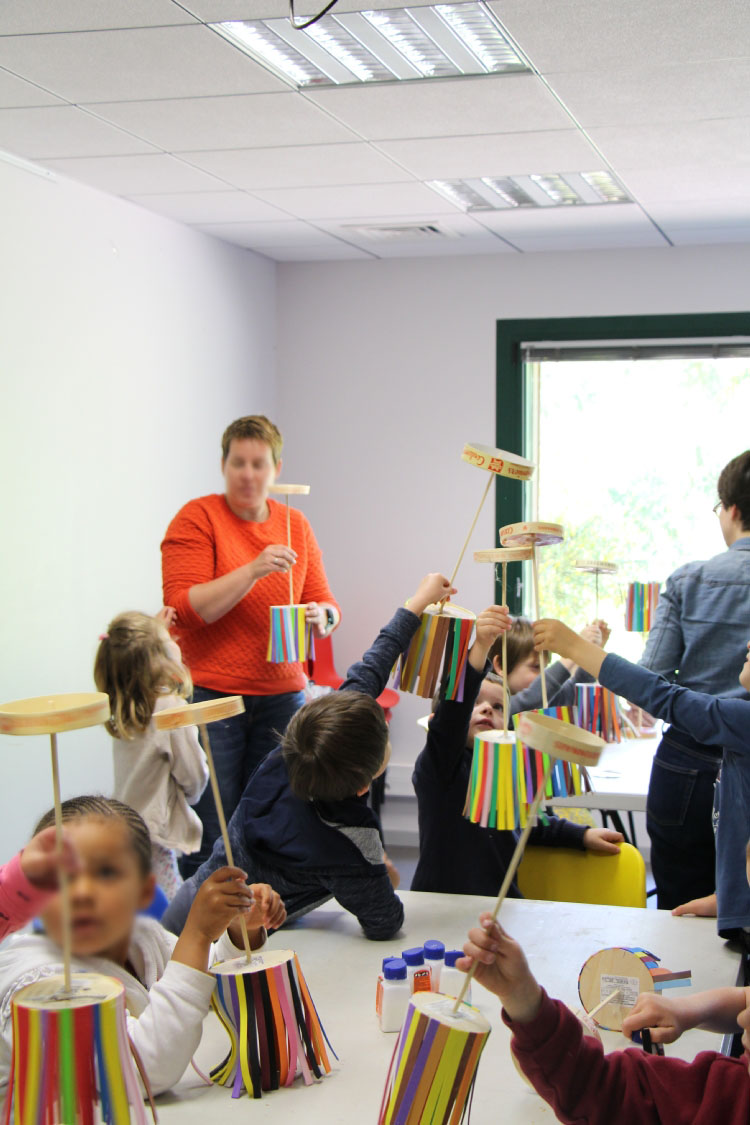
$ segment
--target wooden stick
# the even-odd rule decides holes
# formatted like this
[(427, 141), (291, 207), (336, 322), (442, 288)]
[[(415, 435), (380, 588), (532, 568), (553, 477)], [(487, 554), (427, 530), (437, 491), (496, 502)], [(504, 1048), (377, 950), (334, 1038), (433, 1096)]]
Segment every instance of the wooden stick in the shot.
[[(551, 758), (548, 766), (528, 813), (527, 823), (519, 839), (504, 878), (491, 918), (493, 922), (497, 920), (501, 907), (507, 894), (523, 855), (524, 850), (535, 821), (539, 808), (543, 800), (556, 759)], [(468, 989), (476, 970), (477, 963), (475, 960), (466, 976), (462, 989), (454, 1004), (453, 1013), (457, 1013), (460, 1005)]]
[(64, 987), (66, 994), (71, 995), (72, 921), (71, 916), (70, 889), (68, 875), (63, 869), (63, 833), (57, 741), (56, 733), (50, 733), (56, 840), (56, 851), (58, 863), (58, 874), (61, 896), (63, 961), (64, 973)]
[(598, 621), (599, 617), (599, 572), (597, 569), (595, 572), (595, 620)]
[(590, 1018), (592, 1018), (609, 1003), (619, 996), (621, 989), (616, 989), (604, 999), (589, 1012), (586, 1012), (585, 1008), (579, 1010), (575, 1015), (585, 1015)]
[(492, 483), (494, 474), (490, 472), (488, 475), (488, 481), (481, 500), (462, 548), (457, 562), (452, 573), (449, 584), (452, 587), (459, 568), (483, 507)]
[[(206, 725), (200, 723), (200, 729), (204, 751), (205, 751), (208, 765), (211, 785), (218, 817), (228, 865), (235, 866), (221, 797)], [(248, 964), (251, 960), (252, 954), (245, 916), (240, 913), (239, 917), (245, 951)]]
[[(286, 500), (287, 534), (287, 546), (291, 551), (291, 528), (290, 517), (289, 496), (287, 493)], [(292, 574), (292, 569), (290, 564), (289, 571), (289, 603), (291, 607), (294, 603), (293, 581)]]
[[(503, 633), (502, 642), (502, 648), (504, 700), (503, 732), (506, 736), (508, 732), (508, 721), (510, 706), (510, 694), (508, 686), (507, 659), (507, 631)], [(505, 606), (507, 595), (507, 564), (502, 562), (502, 602)]]
[[(532, 567), (535, 607), (535, 616), (537, 620), (540, 618), (540, 607), (537, 554), (538, 549), (535, 541), (533, 545)], [(548, 698), (546, 682), (545, 663), (544, 651), (540, 651), (540, 668), (542, 692), (542, 702), (545, 709), (548, 707)]]

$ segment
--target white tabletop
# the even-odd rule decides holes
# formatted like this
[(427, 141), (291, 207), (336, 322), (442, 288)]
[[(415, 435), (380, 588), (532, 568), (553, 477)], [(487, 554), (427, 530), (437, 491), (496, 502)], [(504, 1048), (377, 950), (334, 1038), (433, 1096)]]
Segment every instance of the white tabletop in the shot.
[[(331, 902), (270, 939), (270, 948), (295, 948), (324, 1028), (339, 1057), (332, 1074), (308, 1089), (298, 1077), (293, 1087), (271, 1092), (249, 1107), (247, 1096), (233, 1100), (227, 1087), (204, 1087), (190, 1070), (174, 1092), (157, 1099), (162, 1125), (223, 1119), (241, 1121), (250, 1112), (254, 1120), (288, 1125), (296, 1112), (300, 1125), (351, 1125), (354, 1121), (375, 1122), (396, 1034), (381, 1034), (374, 1013), (375, 984), (383, 957), (434, 937), (450, 948), (460, 947), (487, 900), (476, 897), (403, 892), (407, 923), (400, 938), (383, 944), (364, 940), (355, 918)], [(612, 945), (640, 946), (657, 954), (667, 968), (693, 970), (693, 991), (736, 984), (739, 960), (716, 935), (714, 919), (674, 918), (664, 911), (526, 901), (506, 901), (501, 912), (501, 923), (523, 944), (533, 971), (551, 994), (577, 1008), (577, 977), (584, 960), (599, 949)], [(498, 1000), (476, 984), (472, 1001), (491, 1019), (493, 1029), (479, 1066), (472, 1116), (473, 1125), (554, 1122), (553, 1112), (521, 1081), (508, 1055), (509, 1031), (502, 1025)], [(229, 1041), (212, 1013), (206, 1020), (204, 1036), (195, 1060), (206, 1072), (226, 1056)], [(702, 1049), (720, 1049), (720, 1036), (691, 1030), (666, 1052), (689, 1059)], [(627, 1045), (619, 1034), (604, 1032), (606, 1050)]]
[(576, 797), (556, 798), (552, 803), (556, 806), (567, 806), (592, 809), (609, 809), (625, 811), (645, 811), (652, 761), (660, 740), (658, 736), (625, 739), (621, 742), (608, 744), (603, 752), (597, 767), (588, 770), (594, 791)]

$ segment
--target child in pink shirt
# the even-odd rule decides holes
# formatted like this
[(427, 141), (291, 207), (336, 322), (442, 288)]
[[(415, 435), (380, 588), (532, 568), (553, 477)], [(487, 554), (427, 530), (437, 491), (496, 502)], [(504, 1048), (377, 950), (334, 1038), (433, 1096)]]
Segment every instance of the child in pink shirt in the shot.
[(59, 887), (59, 869), (72, 873), (78, 869), (77, 855), (67, 834), (63, 832), (63, 853), (60, 861), (56, 849), (55, 827), (50, 827), (40, 832), (10, 861), (0, 868), (0, 940), (23, 927), (36, 915), (47, 900)]

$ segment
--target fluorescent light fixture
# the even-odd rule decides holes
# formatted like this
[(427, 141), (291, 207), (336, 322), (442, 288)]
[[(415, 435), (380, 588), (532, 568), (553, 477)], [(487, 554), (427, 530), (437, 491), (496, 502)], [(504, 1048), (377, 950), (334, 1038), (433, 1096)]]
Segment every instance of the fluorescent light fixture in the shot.
[(287, 19), (248, 20), (211, 24), (212, 29), (281, 77), (298, 87), (437, 78), (524, 71), (529, 69), (506, 39), (492, 12), (482, 0), (460, 3), (329, 14), (303, 31), (294, 29)]
[(0, 150), (0, 161), (18, 168), (22, 170), (53, 181), (57, 181), (57, 177), (55, 173), (31, 161), (4, 150)]
[(508, 209), (556, 207), (575, 205), (596, 205), (631, 202), (630, 197), (607, 170), (586, 173), (539, 174), (471, 179), (426, 181), (426, 185), (466, 212), (494, 211)]

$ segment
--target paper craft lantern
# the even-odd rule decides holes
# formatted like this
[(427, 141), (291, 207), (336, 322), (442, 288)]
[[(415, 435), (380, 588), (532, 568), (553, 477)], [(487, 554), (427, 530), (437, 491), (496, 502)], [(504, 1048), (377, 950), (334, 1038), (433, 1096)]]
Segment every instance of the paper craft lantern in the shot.
[(441, 680), (441, 676), (445, 678), (445, 699), (462, 701), (467, 658), (476, 617), (471, 611), (451, 603), (430, 605), (420, 617), (420, 625), (407, 650), (400, 659), (395, 686), (424, 698), (432, 698)]
[(625, 627), (627, 631), (631, 631), (644, 633), (649, 631), (653, 624), (660, 593), (660, 582), (631, 582), (628, 587), (625, 614)]
[(303, 662), (314, 657), (313, 627), (306, 620), (306, 605), (302, 604), (273, 606), (270, 607), (270, 623), (267, 661), (275, 663), (286, 663)]
[(622, 715), (618, 697), (612, 692), (597, 683), (577, 685), (577, 723), (580, 727), (600, 736), (609, 743), (622, 741)]

